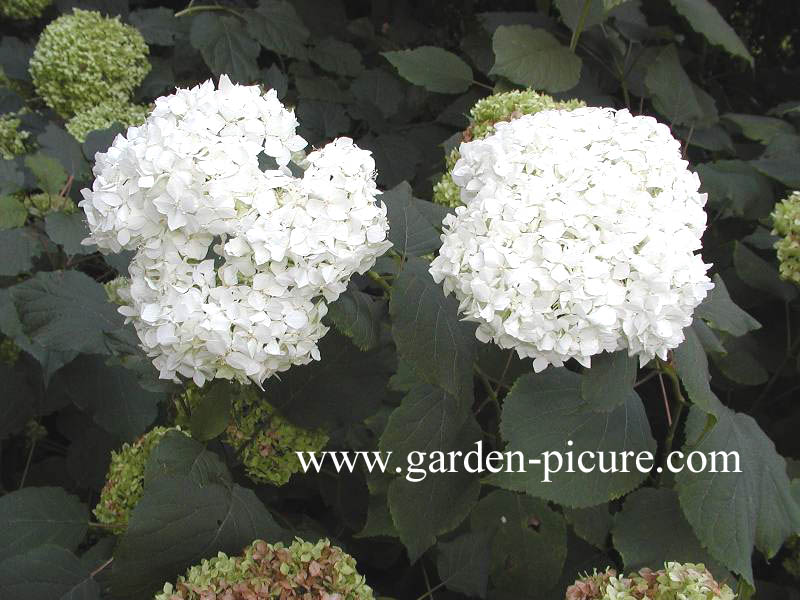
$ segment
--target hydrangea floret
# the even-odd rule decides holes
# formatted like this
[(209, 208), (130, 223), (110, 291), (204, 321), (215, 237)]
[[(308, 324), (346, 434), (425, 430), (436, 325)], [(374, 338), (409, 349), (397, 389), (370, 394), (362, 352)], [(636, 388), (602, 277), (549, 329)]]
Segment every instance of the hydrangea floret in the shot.
[(46, 8), (52, 4), (52, 0), (3, 0), (0, 4), (0, 14), (8, 19), (23, 20), (32, 19), (40, 17)]
[(464, 204), (443, 220), (442, 248), (429, 269), (436, 283), (443, 282), (445, 295), (454, 293), (466, 320), (478, 322), (477, 339), (517, 351), (521, 358), (532, 357), (535, 371), (573, 359), (589, 368), (592, 355), (626, 349), (644, 364), (656, 356), (666, 360), (668, 351), (684, 341), (683, 328), (691, 324), (693, 311), (713, 286), (706, 274), (708, 267), (697, 253), (706, 224), (706, 194), (699, 193), (700, 178), (691, 171), (668, 127), (651, 118), (605, 108), (579, 108), (572, 110), (549, 110), (496, 124), (494, 135), (463, 144), (452, 174)]
[(800, 286), (800, 191), (793, 191), (789, 196), (776, 205), (772, 215), (774, 227), (772, 233), (782, 238), (776, 242), (775, 246), (780, 264), (779, 271), (782, 278)]
[(66, 122), (66, 128), (79, 142), (84, 142), (88, 134), (93, 131), (107, 129), (117, 122), (126, 128), (144, 123), (148, 112), (148, 107), (115, 100), (99, 103), (78, 113)]
[(136, 28), (121, 22), (118, 17), (105, 17), (98, 12), (74, 9), (73, 13), (56, 18), (42, 32), (30, 62), (30, 71), (36, 91), (47, 105), (66, 118), (91, 108), (100, 103), (112, 101), (127, 102), (135, 88), (139, 85), (150, 70), (148, 58), (149, 48)]
[[(310, 430), (293, 424), (284, 417), (251, 386), (237, 386), (236, 391), (231, 394), (231, 422), (225, 431), (224, 441), (232, 447), (240, 458), (247, 474), (253, 481), (280, 486), (286, 484), (294, 473), (301, 471), (301, 464), (295, 452), (318, 452), (328, 443), (328, 435), (321, 429)], [(199, 388), (190, 384), (176, 405), (178, 413), (177, 422), (184, 427), (189, 427), (189, 419), (182, 407), (187, 406), (190, 410), (197, 406), (209, 391), (209, 387)]]
[(21, 120), (16, 112), (0, 115), (0, 157), (6, 160), (10, 160), (19, 155), (23, 154), (28, 151), (29, 139), (30, 132), (24, 130), (20, 130)]
[(111, 452), (111, 461), (99, 502), (92, 512), (99, 522), (109, 526), (114, 533), (123, 533), (127, 527), (130, 514), (142, 496), (143, 490), (145, 469), (151, 452), (169, 431), (181, 431), (180, 427), (156, 427), (132, 443), (126, 443), (117, 451)]
[(667, 562), (663, 570), (653, 571), (647, 568), (641, 570), (626, 577), (621, 577), (612, 569), (586, 576), (578, 580), (566, 590), (565, 600), (734, 600), (735, 594), (728, 585), (718, 583), (703, 564)]
[(174, 583), (166, 583), (162, 591), (155, 596), (155, 600), (244, 600), (248, 599), (303, 600), (309, 599), (330, 600), (373, 600), (373, 592), (356, 569), (356, 561), (339, 547), (334, 546), (326, 539), (313, 543), (297, 538), (287, 548), (281, 543), (271, 544), (258, 539), (244, 550), (242, 555), (231, 557), (221, 552), (216, 557), (204, 560), (198, 565), (192, 567)]
[[(584, 106), (583, 102), (578, 100), (558, 101), (547, 95), (540, 94), (532, 90), (514, 90), (491, 95), (478, 101), (471, 109), (469, 126), (462, 135), (462, 141), (482, 139), (494, 132), (495, 125), (499, 122), (509, 121), (524, 115), (534, 114), (543, 110), (563, 109), (568, 110)], [(433, 199), (436, 203), (452, 207), (461, 205), (460, 191), (452, 178), (452, 170), (461, 155), (456, 147), (446, 155), (446, 171), (433, 188)]]
[[(84, 241), (108, 252), (137, 251), (129, 267), (131, 303), (118, 309), (134, 324), (143, 347), (164, 379), (192, 378), (198, 386), (215, 377), (262, 384), (268, 376), (319, 359), (318, 341), (327, 331), (321, 320), (354, 273), (365, 273), (388, 248), (386, 207), (376, 200), (375, 164), (370, 152), (358, 148), (350, 138), (340, 138), (309, 154), (302, 176), (294, 177), (288, 166), (292, 153), (304, 148), (307, 142), (295, 133), (299, 122), (279, 101), (274, 89), (263, 95), (257, 86), (234, 85), (223, 75), (217, 89), (211, 81), (158, 99), (145, 124), (117, 137), (108, 152), (96, 154), (93, 188), (81, 191), (91, 237)], [(260, 154), (274, 158), (277, 169), (259, 170)]]

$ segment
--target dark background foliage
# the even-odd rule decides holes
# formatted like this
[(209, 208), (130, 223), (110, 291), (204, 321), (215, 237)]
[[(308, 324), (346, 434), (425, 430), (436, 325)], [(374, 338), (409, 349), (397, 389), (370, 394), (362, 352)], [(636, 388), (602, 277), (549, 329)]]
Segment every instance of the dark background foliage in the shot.
[[(0, 110), (30, 109), (22, 121), (37, 146), (29, 156), (0, 162), (2, 210), (15, 209), (13, 198), (43, 190), (76, 201), (89, 180), (92, 156), (106, 148), (119, 128), (94, 133), (80, 145), (32, 92), (26, 64), (40, 32), (51, 19), (77, 5), (117, 16), (139, 28), (150, 46), (152, 70), (136, 94), (139, 103), (227, 72), (234, 80), (271, 87), (296, 110), (304, 136), (314, 145), (348, 134), (375, 156), (396, 250), (375, 265), (389, 289), (359, 276), (329, 315), (333, 329), (321, 344), (322, 360), (267, 383), (265, 397), (298, 424), (328, 429), (333, 450), (468, 450), (477, 439), (492, 447), (538, 452), (559, 447), (569, 435), (579, 447), (655, 450), (659, 461), (668, 448), (740, 451), (744, 474), (564, 476), (542, 485), (539, 473), (520, 476), (431, 475), (421, 484), (369, 473), (297, 475), (284, 488), (254, 485), (220, 441), (159, 449), (170, 473), (149, 485), (127, 533), (117, 539), (89, 522), (113, 450), (169, 418), (176, 386), (160, 382), (100, 286), (126, 270), (126, 257), (104, 257), (78, 244), (85, 232), (79, 213), (28, 217), (0, 231), (0, 334), (23, 351), (0, 368), (0, 598), (149, 598), (152, 590), (218, 549), (235, 552), (251, 539), (330, 538), (354, 555), (377, 595), (393, 598), (562, 598), (567, 584), (592, 567), (658, 568), (664, 560), (702, 561), (745, 596), (797, 598), (798, 581), (783, 569), (784, 540), (800, 531), (800, 343), (799, 289), (779, 279), (769, 216), (776, 201), (800, 186), (800, 3), (775, 1), (717, 0), (711, 3), (736, 33), (708, 14), (705, 0), (632, 0), (614, 8), (595, 0), (579, 29), (583, 0), (526, 1), (276, 0), (225, 2), (223, 10), (203, 10), (200, 3), (114, 0), (57, 0), (41, 20), (0, 22), (0, 65), (15, 86), (0, 89)], [(602, 357), (588, 371), (572, 365), (533, 376), (530, 363), (474, 341), (474, 328), (458, 321), (456, 306), (427, 275), (424, 256), (436, 251), (443, 208), (429, 202), (447, 151), (459, 142), (471, 105), (489, 93), (529, 85), (565, 98), (652, 115), (671, 126), (710, 198), (703, 254), (718, 284), (667, 365), (638, 369), (622, 355)], [(499, 68), (504, 35), (524, 48), (512, 70)], [(191, 458), (205, 452), (215, 483), (204, 486)], [(441, 68), (442, 54), (399, 52), (424, 46), (446, 50), (449, 69)], [(670, 405), (675, 426), (669, 427), (664, 402)]]

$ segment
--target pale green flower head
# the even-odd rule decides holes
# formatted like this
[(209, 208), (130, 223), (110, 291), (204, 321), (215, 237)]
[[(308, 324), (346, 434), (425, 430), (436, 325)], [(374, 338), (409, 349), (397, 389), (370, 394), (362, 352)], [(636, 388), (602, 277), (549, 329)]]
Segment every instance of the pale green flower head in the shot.
[(125, 443), (120, 450), (111, 452), (111, 461), (99, 502), (92, 512), (99, 522), (107, 525), (115, 533), (121, 533), (125, 531), (131, 511), (142, 497), (145, 468), (151, 452), (168, 431), (181, 431), (180, 427), (156, 427), (132, 443)]
[[(292, 475), (302, 468), (296, 452), (318, 452), (328, 443), (328, 435), (322, 430), (310, 430), (292, 424), (271, 405), (259, 396), (254, 386), (236, 386), (236, 391), (231, 398), (231, 422), (225, 433), (224, 441), (235, 449), (242, 461), (249, 478), (258, 483), (267, 483), (278, 486), (286, 484)], [(208, 393), (209, 387), (201, 389), (191, 385), (183, 395), (183, 399), (190, 409), (198, 405), (204, 394)], [(182, 402), (177, 402), (178, 414), (177, 423), (188, 427), (188, 420), (182, 408)]]
[(99, 12), (74, 9), (74, 13), (62, 16), (50, 23), (41, 34), (30, 63), (30, 72), (37, 92), (50, 107), (66, 118), (108, 101), (126, 102), (135, 88), (139, 85), (149, 71), (148, 47), (138, 30), (121, 22), (118, 17), (112, 18), (102, 16)]
[[(557, 101), (548, 95), (540, 94), (532, 90), (514, 90), (495, 94), (479, 100), (470, 110), (470, 124), (463, 134), (463, 141), (467, 142), (476, 139), (482, 139), (493, 133), (497, 122), (510, 121), (523, 115), (534, 114), (544, 110), (571, 110), (585, 105), (581, 100)], [(453, 149), (446, 158), (446, 166), (447, 170), (433, 188), (433, 201), (444, 206), (456, 207), (462, 204), (459, 189), (452, 179), (452, 169), (460, 157), (459, 149)]]
[(90, 132), (107, 129), (115, 123), (119, 123), (125, 127), (144, 124), (148, 111), (148, 107), (114, 100), (99, 103), (78, 113), (66, 122), (66, 129), (79, 141), (83, 143)]
[(772, 215), (774, 227), (772, 233), (782, 237), (775, 245), (780, 265), (780, 276), (787, 281), (800, 285), (800, 191), (793, 191), (788, 197), (776, 205)]
[(6, 160), (10, 160), (19, 155), (23, 154), (29, 150), (29, 132), (19, 130), (21, 122), (18, 113), (9, 113), (0, 116), (0, 157)]
[(31, 216), (37, 218), (43, 218), (47, 215), (56, 212), (62, 212), (68, 214), (76, 212), (77, 208), (71, 198), (67, 196), (53, 195), (43, 192), (29, 195), (24, 197), (23, 203)]
[(23, 20), (32, 19), (40, 17), (45, 9), (52, 3), (52, 0), (3, 0), (0, 4), (0, 14), (8, 19)]
[(729, 586), (717, 582), (703, 564), (667, 562), (664, 569), (655, 571), (645, 568), (626, 577), (618, 576), (613, 569), (607, 569), (604, 573), (589, 575), (577, 580), (566, 591), (565, 600), (665, 600), (734, 600), (735, 594)]
[(327, 538), (312, 544), (297, 537), (287, 548), (281, 543), (270, 544), (258, 539), (244, 549), (243, 555), (231, 557), (221, 552), (216, 557), (204, 560), (198, 565), (193, 566), (173, 584), (169, 582), (164, 585), (162, 592), (155, 595), (155, 600), (209, 600), (235, 598), (272, 598), (284, 600), (298, 600), (310, 598), (346, 600), (374, 600), (373, 592), (356, 569), (356, 561), (340, 548), (331, 545)]

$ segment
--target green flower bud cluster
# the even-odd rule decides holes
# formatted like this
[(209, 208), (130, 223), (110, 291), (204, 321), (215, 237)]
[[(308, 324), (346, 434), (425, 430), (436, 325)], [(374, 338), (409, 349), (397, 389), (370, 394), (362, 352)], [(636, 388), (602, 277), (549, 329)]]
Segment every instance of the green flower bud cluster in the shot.
[[(249, 478), (258, 483), (267, 483), (279, 486), (286, 484), (292, 475), (302, 468), (296, 452), (318, 452), (328, 443), (328, 435), (323, 430), (310, 430), (292, 424), (271, 405), (258, 395), (257, 390), (252, 386), (236, 386), (231, 399), (231, 424), (226, 428), (224, 441), (232, 447), (240, 457)], [(184, 402), (191, 410), (200, 403), (205, 394), (210, 393), (210, 388), (200, 389), (192, 384), (182, 396), (182, 402), (177, 403), (178, 417), (175, 422), (188, 427), (188, 419), (182, 409)]]
[(84, 142), (89, 133), (93, 131), (106, 129), (115, 123), (119, 123), (125, 127), (143, 124), (149, 110), (147, 106), (131, 104), (115, 100), (100, 103), (84, 111), (80, 112), (66, 122), (66, 128), (78, 141)]
[(732, 600), (736, 596), (729, 586), (717, 582), (703, 564), (668, 562), (663, 570), (653, 571), (646, 568), (622, 578), (612, 569), (608, 569), (603, 573), (590, 575), (577, 580), (566, 591), (565, 600), (654, 600)]
[(0, 362), (9, 365), (14, 365), (18, 359), (21, 352), (21, 350), (11, 338), (4, 338), (0, 343)]
[[(534, 114), (544, 110), (571, 110), (586, 105), (579, 100), (557, 101), (550, 97), (531, 90), (514, 90), (489, 96), (478, 101), (470, 111), (470, 124), (463, 134), (463, 141), (482, 139), (492, 134), (497, 123), (512, 120), (524, 115)], [(433, 191), (433, 201), (439, 204), (452, 207), (461, 205), (460, 191), (452, 178), (452, 169), (461, 155), (456, 147), (446, 157), (447, 170), (435, 185)]]
[(41, 16), (43, 12), (52, 2), (52, 0), (3, 0), (0, 4), (0, 14), (10, 19), (23, 20), (37, 18)]
[(115, 101), (119, 103), (129, 102), (131, 94), (149, 72), (148, 47), (138, 30), (131, 26), (121, 23), (118, 17), (112, 18), (102, 16), (99, 12), (75, 9), (72, 14), (65, 15), (51, 22), (42, 32), (30, 63), (30, 72), (37, 92), (45, 103), (66, 119), (105, 102)]
[(782, 563), (785, 570), (799, 580), (800, 580), (800, 536), (794, 535), (785, 544), (785, 548), (789, 553)]
[(28, 144), (29, 132), (18, 130), (21, 123), (18, 113), (7, 113), (0, 116), (0, 157), (6, 160), (10, 160), (19, 155), (23, 154), (28, 151)]
[(372, 600), (374, 596), (364, 577), (357, 572), (355, 560), (341, 549), (331, 545), (327, 538), (312, 544), (298, 538), (287, 548), (281, 543), (270, 544), (261, 540), (256, 540), (246, 548), (241, 556), (230, 557), (221, 552), (215, 557), (190, 568), (175, 584), (166, 583), (162, 592), (155, 596), (155, 600), (212, 600), (259, 599), (302, 600), (309, 599)]
[(36, 218), (44, 218), (46, 215), (57, 212), (62, 212), (68, 214), (74, 213), (77, 209), (75, 204), (69, 196), (53, 195), (43, 192), (28, 195), (23, 198), (23, 203), (30, 216)]
[(779, 271), (782, 278), (800, 286), (800, 191), (794, 191), (781, 202), (777, 204), (772, 215), (774, 226), (772, 233), (782, 237), (775, 245), (780, 265)]
[(151, 452), (168, 431), (181, 431), (180, 427), (156, 427), (132, 443), (125, 443), (119, 451), (112, 451), (111, 461), (99, 502), (93, 512), (98, 521), (106, 525), (115, 533), (122, 533), (126, 529), (130, 513), (141, 498), (143, 493), (144, 476), (145, 468)]

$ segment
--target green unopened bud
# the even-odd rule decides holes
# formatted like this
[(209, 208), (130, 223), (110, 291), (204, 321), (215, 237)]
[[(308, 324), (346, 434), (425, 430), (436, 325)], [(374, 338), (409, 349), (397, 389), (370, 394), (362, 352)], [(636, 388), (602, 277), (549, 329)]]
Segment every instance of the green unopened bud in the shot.
[(772, 215), (774, 226), (772, 233), (782, 237), (775, 245), (780, 264), (779, 271), (782, 278), (800, 286), (800, 191), (794, 191), (786, 198), (776, 205)]
[(39, 193), (24, 197), (23, 203), (29, 214), (33, 217), (43, 218), (47, 215), (52, 213), (59, 212), (70, 214), (76, 212), (76, 207), (71, 198), (63, 196), (44, 193)]
[(7, 18), (18, 20), (24, 20), (37, 18), (41, 16), (43, 12), (52, 2), (52, 0), (3, 0), (0, 4), (0, 14)]
[[(463, 141), (482, 139), (492, 134), (497, 123), (512, 120), (521, 116), (534, 114), (544, 110), (571, 110), (585, 105), (581, 100), (557, 101), (550, 97), (531, 90), (520, 91), (515, 90), (492, 95), (478, 101), (470, 111), (470, 124), (463, 134)], [(455, 207), (461, 205), (460, 190), (452, 178), (452, 170), (460, 155), (457, 148), (448, 153), (446, 160), (446, 171), (433, 188), (433, 201), (444, 206)]]
[(89, 133), (93, 131), (108, 129), (116, 122), (127, 128), (144, 123), (149, 107), (122, 102), (114, 100), (100, 103), (86, 110), (79, 112), (66, 123), (66, 128), (79, 142), (84, 142)]
[[(232, 447), (241, 459), (248, 477), (259, 483), (268, 483), (279, 486), (287, 483), (292, 475), (303, 468), (295, 452), (317, 452), (327, 444), (328, 436), (323, 430), (309, 430), (293, 424), (284, 417), (270, 404), (261, 397), (253, 386), (230, 386), (234, 391), (231, 397), (231, 423), (226, 430), (224, 441)], [(176, 423), (188, 428), (189, 420), (184, 411), (184, 404), (191, 410), (201, 402), (203, 395), (209, 393), (210, 387), (200, 389), (191, 384), (176, 405), (178, 413)]]
[(53, 21), (42, 32), (30, 62), (30, 72), (37, 92), (47, 105), (66, 118), (108, 101), (127, 102), (131, 94), (151, 69), (147, 57), (149, 49), (137, 28), (122, 23), (118, 18), (105, 17), (98, 12), (75, 9), (72, 14), (64, 15)]
[(288, 600), (301, 598), (355, 600), (372, 600), (374, 596), (364, 577), (357, 572), (355, 560), (341, 549), (331, 545), (327, 539), (312, 543), (298, 538), (287, 548), (281, 543), (270, 544), (261, 540), (256, 540), (245, 549), (242, 555), (231, 557), (220, 551), (216, 557), (204, 560), (198, 565), (192, 567), (174, 584), (167, 582), (161, 592), (155, 596), (155, 600), (217, 600), (237, 598), (284, 598)]
[(179, 427), (168, 428), (164, 427), (156, 427), (132, 443), (125, 443), (119, 451), (113, 451), (109, 468), (99, 501), (93, 512), (99, 522), (107, 525), (115, 533), (123, 533), (127, 527), (130, 513), (142, 497), (145, 468), (151, 452), (165, 434), (170, 431), (181, 431)]

